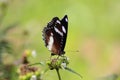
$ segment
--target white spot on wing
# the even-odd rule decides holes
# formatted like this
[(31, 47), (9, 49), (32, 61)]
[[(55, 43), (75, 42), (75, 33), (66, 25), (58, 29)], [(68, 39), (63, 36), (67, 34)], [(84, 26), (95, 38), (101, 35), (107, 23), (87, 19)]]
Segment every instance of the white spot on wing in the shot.
[(62, 36), (63, 36), (63, 33), (59, 31), (56, 27), (54, 27), (55, 31)]
[(51, 50), (53, 45), (54, 40), (53, 37), (53, 33), (51, 33), (51, 35), (49, 39), (49, 41), (47, 47), (50, 51)]
[(69, 19), (65, 18), (65, 21), (68, 22), (68, 20)]
[(55, 21), (59, 24), (61, 24), (61, 22), (59, 20)]
[(62, 29), (65, 34), (66, 32), (66, 31), (63, 25), (62, 28)]

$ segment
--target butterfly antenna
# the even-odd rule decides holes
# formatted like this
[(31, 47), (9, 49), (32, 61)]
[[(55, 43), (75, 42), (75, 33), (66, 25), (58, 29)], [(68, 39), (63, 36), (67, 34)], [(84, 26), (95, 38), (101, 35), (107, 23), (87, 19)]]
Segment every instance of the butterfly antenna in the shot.
[(78, 50), (75, 51), (71, 50), (65, 50), (68, 52), (81, 52)]

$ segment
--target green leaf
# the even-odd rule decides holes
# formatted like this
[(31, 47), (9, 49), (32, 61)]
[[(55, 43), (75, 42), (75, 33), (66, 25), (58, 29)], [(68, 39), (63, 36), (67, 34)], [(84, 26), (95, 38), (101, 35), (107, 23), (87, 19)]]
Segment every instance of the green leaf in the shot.
[(71, 69), (67, 67), (65, 67), (65, 69), (81, 77), (82, 78), (83, 78), (80, 74)]
[(97, 80), (120, 80), (120, 79), (118, 79), (118, 75), (114, 74), (110, 74), (112, 75), (105, 76), (97, 79)]

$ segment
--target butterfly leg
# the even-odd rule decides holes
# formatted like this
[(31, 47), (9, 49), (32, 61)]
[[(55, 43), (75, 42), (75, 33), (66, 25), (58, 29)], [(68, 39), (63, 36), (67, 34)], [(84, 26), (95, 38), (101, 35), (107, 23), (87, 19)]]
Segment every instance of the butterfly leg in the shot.
[(52, 56), (56, 55), (53, 53), (51, 53), (50, 60), (52, 59)]

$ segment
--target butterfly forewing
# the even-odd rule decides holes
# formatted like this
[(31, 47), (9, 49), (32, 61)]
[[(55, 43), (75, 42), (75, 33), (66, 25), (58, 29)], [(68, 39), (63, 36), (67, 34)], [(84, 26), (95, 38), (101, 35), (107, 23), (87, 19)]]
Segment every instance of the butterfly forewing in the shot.
[(68, 20), (67, 16), (63, 16), (65, 17), (61, 20), (60, 21), (58, 17), (55, 17), (48, 23), (47, 28), (46, 26), (43, 30), (43, 39), (47, 48), (51, 51), (52, 54), (56, 55), (60, 55), (64, 54), (64, 49), (66, 41), (67, 33), (68, 24), (67, 20)]
[(61, 50), (65, 50), (64, 49), (66, 42), (68, 29), (68, 18), (66, 14), (62, 20), (61, 20), (63, 35), (64, 33), (63, 38), (63, 45), (61, 49)]

